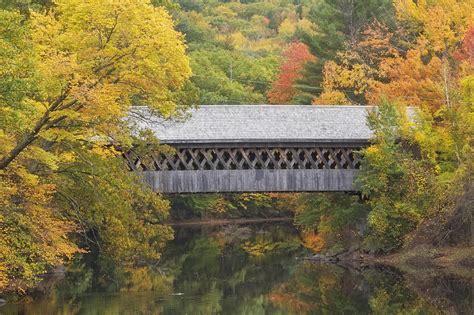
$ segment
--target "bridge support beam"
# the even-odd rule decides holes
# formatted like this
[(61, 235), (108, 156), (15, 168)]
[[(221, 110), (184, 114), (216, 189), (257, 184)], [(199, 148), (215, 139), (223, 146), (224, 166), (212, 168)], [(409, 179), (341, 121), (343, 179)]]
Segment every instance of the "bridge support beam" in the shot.
[(204, 170), (142, 171), (145, 182), (149, 184), (155, 191), (165, 193), (196, 193), (219, 192), (319, 192), (342, 191), (355, 191), (354, 180), (359, 170), (353, 169), (249, 169), (247, 170)]

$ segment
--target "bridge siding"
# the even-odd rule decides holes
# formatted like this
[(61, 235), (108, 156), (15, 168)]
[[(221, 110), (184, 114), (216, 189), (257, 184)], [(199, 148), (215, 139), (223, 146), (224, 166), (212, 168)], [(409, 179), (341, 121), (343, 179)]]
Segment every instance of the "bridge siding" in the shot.
[(199, 170), (191, 171), (187, 170), (183, 171), (146, 171), (142, 172), (145, 180), (155, 191), (165, 193), (193, 193), (216, 192), (296, 192), (311, 191), (315, 192), (334, 191), (355, 191), (354, 183), (354, 179), (359, 170), (347, 169), (254, 169), (252, 170)]
[[(354, 182), (358, 166), (336, 163), (346, 169), (330, 169), (328, 162), (342, 158), (337, 156), (317, 153), (317, 160), (308, 160), (311, 165), (309, 169), (304, 164), (304, 169), (286, 169), (289, 163), (285, 158), (284, 168), (259, 162), (263, 156), (257, 156), (249, 162), (250, 152), (244, 157), (237, 154), (225, 157), (223, 151), (266, 148), (293, 149), (315, 148), (340, 149), (355, 149), (366, 146), (373, 133), (367, 125), (367, 114), (375, 108), (362, 106), (258, 105), (213, 105), (191, 110), (187, 119), (166, 119), (146, 107), (134, 107), (130, 113), (129, 120), (132, 126), (138, 129), (151, 129), (161, 142), (181, 150), (206, 149), (216, 150), (216, 153), (202, 152), (195, 158), (196, 152), (177, 155), (179, 159), (172, 155), (164, 159), (157, 152), (144, 160), (132, 151), (124, 154), (128, 161), (131, 170), (141, 173), (155, 191), (167, 193), (242, 192), (339, 191), (355, 191)], [(288, 160), (294, 160), (292, 153)], [(342, 153), (345, 159), (347, 154)]]

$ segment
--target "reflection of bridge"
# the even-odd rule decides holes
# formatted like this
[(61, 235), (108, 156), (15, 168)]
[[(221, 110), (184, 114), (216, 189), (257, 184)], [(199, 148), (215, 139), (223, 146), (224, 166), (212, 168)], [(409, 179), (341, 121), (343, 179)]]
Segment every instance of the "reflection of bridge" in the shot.
[(132, 170), (142, 172), (146, 181), (157, 191), (168, 193), (243, 192), (343, 191), (354, 191), (353, 181), (361, 164), (355, 152), (367, 144), (372, 133), (366, 124), (368, 107), (356, 106), (254, 105), (214, 105), (201, 107), (192, 111), (189, 119), (182, 121), (173, 121), (165, 120), (148, 112), (145, 108), (140, 108), (142, 119), (135, 120), (140, 128), (151, 128), (162, 143), (170, 145), (176, 149), (174, 153), (167, 154), (159, 153), (143, 159), (130, 151), (125, 155)]

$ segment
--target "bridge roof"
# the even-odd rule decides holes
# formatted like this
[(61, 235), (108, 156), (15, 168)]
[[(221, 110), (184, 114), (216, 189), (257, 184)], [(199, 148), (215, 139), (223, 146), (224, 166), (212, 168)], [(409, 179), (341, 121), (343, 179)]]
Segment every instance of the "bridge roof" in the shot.
[(374, 107), (362, 106), (322, 106), (300, 105), (204, 105), (190, 111), (191, 116), (183, 121), (166, 120), (159, 116), (153, 114), (143, 106), (139, 108), (141, 119), (135, 119), (139, 128), (150, 128), (162, 143), (173, 144), (186, 144), (261, 143), (354, 143), (367, 142), (373, 134), (366, 124), (368, 112)]

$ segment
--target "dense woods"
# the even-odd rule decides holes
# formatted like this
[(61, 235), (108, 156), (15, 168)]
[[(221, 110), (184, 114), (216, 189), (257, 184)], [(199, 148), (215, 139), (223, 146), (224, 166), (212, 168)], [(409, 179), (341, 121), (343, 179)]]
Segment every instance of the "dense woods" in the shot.
[[(336, 253), (356, 247), (374, 253), (392, 252), (413, 241), (437, 245), (468, 245), (472, 238), (474, 150), (474, 0), (360, 0), (272, 0), (268, 1), (138, 0), (40, 0), (22, 1), (0, 1), (0, 291), (24, 291), (36, 285), (40, 275), (56, 266), (66, 264), (78, 253), (94, 254), (103, 273), (112, 273), (121, 268), (144, 266), (158, 260), (173, 232), (164, 222), (171, 209), (172, 219), (287, 216), (294, 215), (304, 245), (316, 252)], [(198, 195), (169, 198), (155, 194), (129, 171), (119, 152), (136, 144), (137, 150), (165, 150), (150, 133), (134, 134), (124, 119), (132, 105), (148, 105), (166, 117), (179, 116), (187, 107), (203, 104), (248, 104), (379, 105), (369, 119), (375, 134), (372, 145), (359, 153), (364, 157), (362, 172), (358, 179), (359, 196), (344, 194), (284, 194)]]

